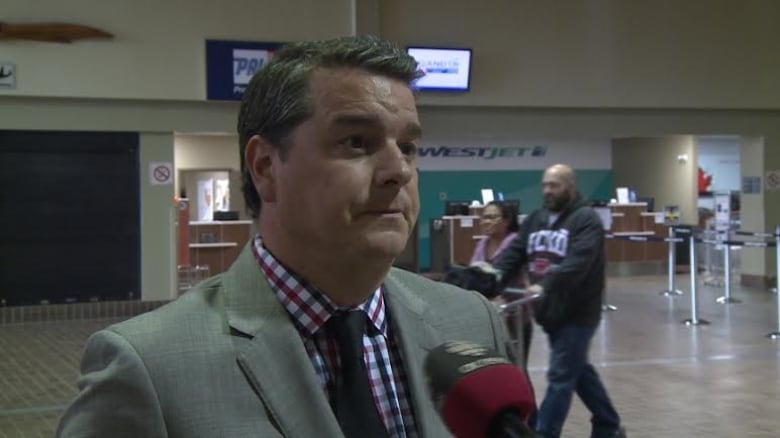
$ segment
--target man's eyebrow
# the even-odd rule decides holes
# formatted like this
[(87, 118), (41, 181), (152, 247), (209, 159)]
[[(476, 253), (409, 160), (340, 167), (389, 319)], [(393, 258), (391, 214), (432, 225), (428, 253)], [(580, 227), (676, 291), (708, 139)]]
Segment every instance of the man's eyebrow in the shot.
[[(378, 116), (370, 114), (352, 114), (347, 113), (336, 115), (331, 121), (331, 125), (335, 126), (356, 127), (379, 127), (383, 124)], [(408, 122), (402, 131), (404, 135), (419, 138), (422, 136), (422, 130), (419, 124), (414, 122)]]
[(422, 128), (418, 123), (410, 122), (404, 127), (403, 133), (408, 136), (415, 138), (422, 138)]
[(347, 113), (336, 115), (331, 121), (331, 125), (350, 126), (378, 126), (382, 124), (378, 116), (370, 114), (352, 114)]

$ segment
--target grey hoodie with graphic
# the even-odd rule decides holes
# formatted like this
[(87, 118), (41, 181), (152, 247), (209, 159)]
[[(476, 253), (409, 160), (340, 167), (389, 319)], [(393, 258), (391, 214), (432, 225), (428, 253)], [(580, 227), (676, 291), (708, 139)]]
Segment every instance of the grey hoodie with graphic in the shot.
[(555, 221), (550, 224), (550, 213), (545, 209), (535, 210), (526, 218), (516, 239), (502, 253), (498, 261), (493, 265), (501, 274), (501, 283), (511, 278), (524, 265), (528, 271), (530, 284), (540, 284), (544, 290), (544, 296), (535, 302), (534, 317), (547, 333), (553, 332), (564, 325), (597, 325), (601, 317), (602, 293), (605, 286), (605, 265), (604, 232), (602, 221), (594, 210), (588, 206), (578, 194), (568, 208), (561, 212)]

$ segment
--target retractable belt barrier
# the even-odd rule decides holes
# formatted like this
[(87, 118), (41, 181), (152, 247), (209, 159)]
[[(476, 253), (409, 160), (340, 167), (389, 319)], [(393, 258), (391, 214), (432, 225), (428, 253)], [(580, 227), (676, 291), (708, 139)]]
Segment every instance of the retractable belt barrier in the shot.
[(666, 238), (653, 236), (637, 235), (622, 235), (606, 234), (605, 237), (607, 239), (620, 240), (625, 240), (641, 242), (661, 242), (680, 243), (689, 239), (685, 238)]
[[(606, 234), (605, 239), (622, 240), (641, 242), (664, 242), (668, 243), (668, 282), (667, 289), (660, 292), (663, 296), (681, 296), (683, 292), (675, 287), (675, 267), (676, 263), (675, 248), (675, 244), (684, 242), (687, 239), (675, 237), (675, 231), (674, 227), (669, 227), (669, 237), (666, 238), (653, 236), (625, 235)], [(604, 310), (616, 310), (615, 306), (611, 306), (605, 303)]]
[(720, 240), (712, 239), (696, 239), (697, 243), (698, 242), (715, 245), (741, 246), (748, 247), (769, 248), (778, 246), (776, 242), (769, 242), (747, 241)]
[[(723, 304), (739, 303), (740, 301), (731, 297), (730, 248), (734, 247), (753, 248), (775, 248), (777, 257), (777, 281), (776, 288), (780, 291), (780, 225), (778, 225), (774, 233), (742, 231), (726, 231), (719, 233), (719, 236), (739, 235), (766, 239), (771, 237), (775, 241), (745, 241), (726, 239), (709, 239), (696, 236), (703, 231), (698, 229), (669, 227), (669, 237), (663, 237), (640, 235), (627, 235), (605, 234), (606, 239), (640, 242), (665, 242), (669, 244), (669, 250), (668, 261), (669, 265), (668, 280), (668, 289), (661, 292), (664, 296), (677, 296), (683, 293), (676, 289), (674, 280), (675, 256), (674, 247), (676, 243), (689, 242), (690, 260), (691, 317), (681, 322), (690, 326), (710, 324), (709, 322), (698, 317), (697, 270), (695, 244), (699, 243), (723, 247), (724, 257), (724, 296), (718, 298), (716, 302)], [(780, 339), (780, 293), (776, 298), (777, 310), (777, 324), (774, 331), (766, 335), (769, 339)], [(675, 237), (678, 235), (688, 235), (685, 237)]]
[(731, 232), (734, 233), (732, 234), (739, 235), (757, 237), (770, 238), (774, 238), (776, 234), (761, 232), (755, 232), (736, 230)]

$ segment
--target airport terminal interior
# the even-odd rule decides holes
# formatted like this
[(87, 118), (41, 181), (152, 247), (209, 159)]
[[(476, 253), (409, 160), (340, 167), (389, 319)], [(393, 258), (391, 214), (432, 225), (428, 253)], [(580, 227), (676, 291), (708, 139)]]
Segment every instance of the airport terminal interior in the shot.
[[(579, 191), (604, 224), (607, 280), (601, 322), (589, 353), (632, 437), (780, 437), (780, 299), (777, 293), (780, 232), (780, 3), (772, 0), (638, 2), (579, 0), (564, 5), (532, 1), (244, 0), (226, 3), (192, 0), (187, 8), (172, 0), (140, 4), (127, 0), (62, 2), (8, 0), (0, 17), (0, 437), (51, 437), (66, 406), (75, 395), (82, 349), (92, 332), (170, 303), (206, 278), (225, 272), (257, 231), (243, 201), (236, 119), (240, 97), (250, 78), (284, 42), (370, 33), (397, 42), (429, 72), (414, 85), (423, 134), (417, 159), (420, 202), (419, 220), (395, 266), (441, 282), (451, 268), (468, 265), (486, 226), (482, 214), (489, 201), (503, 201), (520, 221), (540, 206), (543, 169), (559, 162), (574, 167)], [(535, 325), (528, 369), (539, 403), (545, 390), (549, 350), (545, 334)], [(562, 437), (579, 438), (590, 433), (588, 410), (575, 398)]]

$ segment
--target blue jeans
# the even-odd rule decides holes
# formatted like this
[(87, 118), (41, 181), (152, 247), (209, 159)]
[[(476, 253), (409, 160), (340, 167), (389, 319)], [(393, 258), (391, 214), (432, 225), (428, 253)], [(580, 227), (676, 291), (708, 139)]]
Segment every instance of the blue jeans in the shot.
[(548, 387), (543, 401), (538, 412), (537, 431), (546, 438), (559, 438), (575, 391), (592, 415), (592, 438), (603, 438), (612, 436), (620, 426), (620, 419), (595, 369), (588, 361), (590, 342), (598, 326), (585, 326), (567, 325), (548, 335), (551, 350), (549, 368), (547, 373)]

